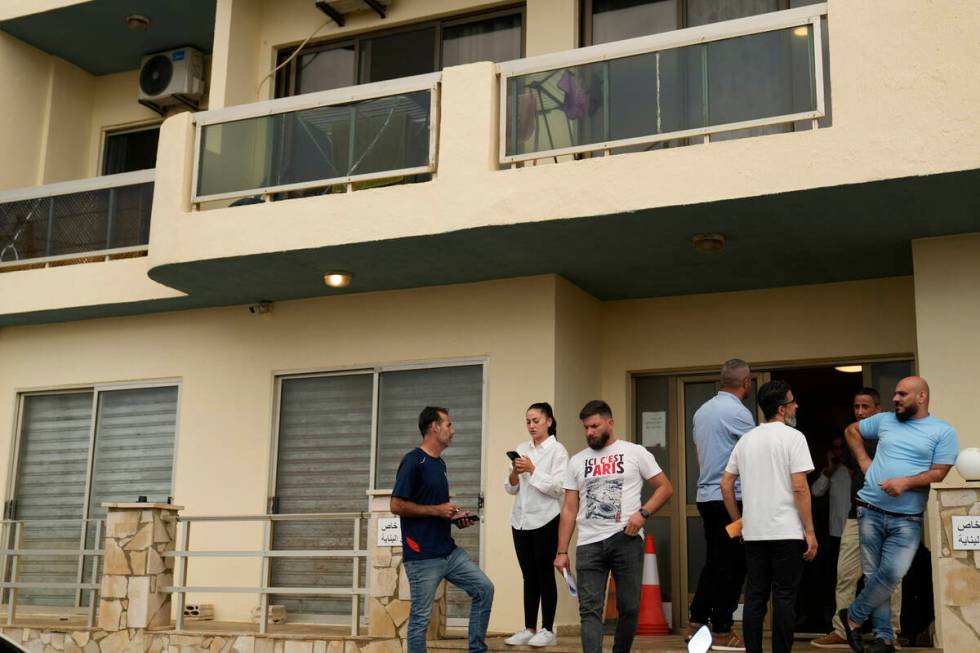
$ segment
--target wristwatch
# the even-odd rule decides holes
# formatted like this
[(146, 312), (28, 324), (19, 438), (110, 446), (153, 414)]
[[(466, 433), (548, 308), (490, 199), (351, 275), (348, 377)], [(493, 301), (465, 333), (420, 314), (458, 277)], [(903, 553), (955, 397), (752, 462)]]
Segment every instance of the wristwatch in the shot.
[(649, 518), (650, 514), (650, 512), (646, 510), (647, 509), (641, 507), (639, 510), (639, 514), (645, 519)]

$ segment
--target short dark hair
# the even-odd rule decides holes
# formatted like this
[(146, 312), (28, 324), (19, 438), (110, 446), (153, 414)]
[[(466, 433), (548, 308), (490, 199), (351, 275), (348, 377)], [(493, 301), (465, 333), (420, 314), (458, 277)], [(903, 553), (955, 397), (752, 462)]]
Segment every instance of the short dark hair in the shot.
[(552, 408), (550, 404), (546, 402), (537, 402), (528, 407), (528, 411), (532, 410), (536, 410), (542, 413), (547, 418), (551, 419), (551, 424), (548, 429), (548, 435), (555, 436), (557, 432), (557, 422)]
[(875, 405), (880, 405), (880, 395), (878, 391), (874, 388), (868, 387), (864, 387), (854, 393), (854, 397), (861, 395), (865, 395), (871, 397)]
[(592, 400), (585, 405), (581, 410), (579, 414), (580, 420), (584, 420), (589, 417), (596, 415), (599, 415), (607, 419), (612, 418), (612, 411), (608, 404), (602, 400)]
[(769, 421), (778, 413), (778, 408), (784, 404), (788, 394), (791, 390), (790, 386), (786, 381), (780, 380), (773, 380), (763, 385), (758, 392), (758, 404), (766, 420)]
[(418, 424), (420, 432), (423, 438), (426, 436), (432, 424), (438, 422), (443, 414), (448, 416), (448, 410), (444, 408), (435, 406), (426, 406), (421, 412), (419, 416), (419, 420)]

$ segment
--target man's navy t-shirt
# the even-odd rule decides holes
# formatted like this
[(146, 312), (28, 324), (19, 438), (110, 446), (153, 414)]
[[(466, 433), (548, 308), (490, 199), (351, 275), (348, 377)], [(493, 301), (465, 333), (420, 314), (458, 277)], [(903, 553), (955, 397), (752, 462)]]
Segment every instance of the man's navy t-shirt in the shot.
[[(440, 458), (432, 457), (420, 448), (415, 448), (403, 457), (398, 469), (392, 496), (421, 505), (439, 505), (449, 501), (449, 488), (445, 461)], [(440, 517), (428, 517), (414, 518), (400, 517), (403, 542), (403, 557), (404, 561), (421, 560), (448, 556), (457, 546), (451, 537), (451, 521)]]

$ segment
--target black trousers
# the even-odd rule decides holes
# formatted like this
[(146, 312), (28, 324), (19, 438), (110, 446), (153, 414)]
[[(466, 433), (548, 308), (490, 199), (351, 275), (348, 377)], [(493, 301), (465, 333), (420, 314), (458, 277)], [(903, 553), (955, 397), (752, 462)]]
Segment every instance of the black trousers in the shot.
[(556, 556), (558, 543), (558, 529), (560, 517), (556, 516), (553, 520), (538, 529), (528, 530), (512, 529), (515, 549), (523, 576), (525, 627), (536, 631), (538, 608), (540, 602), (542, 615), (542, 627), (554, 632), (554, 622), (557, 600), (557, 593), (553, 563)]
[(772, 653), (789, 653), (792, 649), (795, 620), (795, 604), (803, 566), (802, 556), (805, 549), (804, 540), (745, 541), (747, 576), (743, 622), (746, 653), (763, 653), (763, 623), (767, 610), (767, 603), (771, 591), (773, 607), (772, 632)]
[(697, 502), (697, 507), (702, 519), (706, 544), (706, 558), (690, 608), (689, 616), (692, 623), (709, 624), (715, 633), (729, 633), (733, 625), (733, 618), (745, 578), (745, 550), (739, 539), (731, 539), (725, 530), (730, 518), (722, 501)]

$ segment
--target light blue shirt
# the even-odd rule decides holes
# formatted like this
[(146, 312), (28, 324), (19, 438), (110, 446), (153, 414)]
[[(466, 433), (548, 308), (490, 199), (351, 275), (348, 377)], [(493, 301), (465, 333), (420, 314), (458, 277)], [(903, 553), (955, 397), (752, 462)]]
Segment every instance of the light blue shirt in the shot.
[[(697, 448), (700, 471), (697, 489), (696, 502), (723, 501), (719, 483), (737, 441), (746, 433), (756, 426), (752, 414), (735, 395), (725, 391), (719, 391), (714, 397), (703, 404), (695, 413), (693, 419), (693, 438)], [(735, 487), (736, 498), (741, 498), (741, 484), (737, 479)]]
[(932, 416), (900, 422), (893, 412), (881, 412), (858, 423), (863, 438), (879, 440), (877, 451), (867, 472), (864, 486), (858, 493), (858, 499), (887, 511), (904, 514), (918, 514), (924, 511), (929, 488), (910, 490), (897, 497), (890, 496), (881, 489), (880, 483), (893, 478), (916, 475), (927, 471), (935, 464), (954, 464), (958, 453), (958, 442), (956, 433), (950, 424)]

